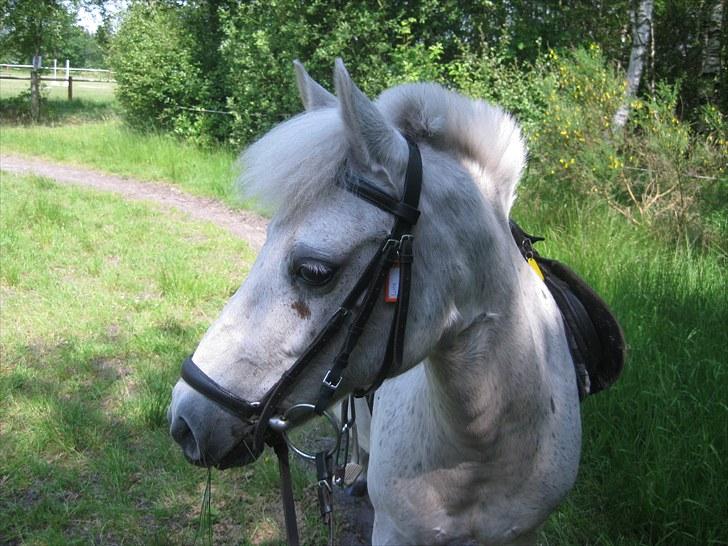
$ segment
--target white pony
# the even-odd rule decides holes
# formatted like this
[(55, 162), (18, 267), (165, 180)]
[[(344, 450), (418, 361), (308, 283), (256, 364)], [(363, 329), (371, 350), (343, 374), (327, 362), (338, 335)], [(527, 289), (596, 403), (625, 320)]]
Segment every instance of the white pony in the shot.
[[(192, 358), (203, 372), (244, 400), (260, 401), (315, 337), (357, 279), (393, 223), (392, 217), (336, 185), (344, 165), (378, 184), (381, 191), (400, 196), (409, 150), (403, 134), (420, 145), (423, 167), (421, 217), (415, 229), (412, 289), (402, 368), (377, 390), (371, 426), (368, 489), (375, 511), (372, 544), (535, 544), (537, 530), (568, 492), (576, 478), (580, 452), (580, 413), (576, 377), (559, 311), (548, 289), (520, 255), (510, 233), (508, 218), (527, 153), (515, 120), (495, 106), (461, 96), (434, 84), (408, 84), (387, 90), (373, 103), (354, 84), (340, 59), (336, 61), (334, 97), (297, 65), (298, 84), (306, 111), (271, 130), (243, 154), (242, 189), (275, 209), (263, 249), (245, 281), (200, 342)], [(169, 414), (171, 432), (192, 463), (225, 467), (250, 463), (258, 455), (238, 447), (251, 445), (256, 417), (240, 421), (180, 380), (174, 389)], [(392, 312), (382, 300), (375, 308), (337, 391), (338, 397), (370, 384), (376, 375), (384, 353)], [(281, 403), (282, 410), (300, 402), (315, 403), (322, 378), (340, 342), (340, 335), (312, 363)]]

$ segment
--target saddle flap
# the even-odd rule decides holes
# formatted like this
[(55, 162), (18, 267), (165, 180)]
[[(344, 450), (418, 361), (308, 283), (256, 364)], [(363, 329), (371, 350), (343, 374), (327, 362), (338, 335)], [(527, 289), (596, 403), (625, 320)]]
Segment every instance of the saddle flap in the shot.
[(525, 233), (512, 219), (510, 223), (512, 235), (525, 259), (534, 258), (541, 269), (545, 284), (554, 298), (563, 317), (568, 343), (574, 362), (580, 398), (607, 388), (617, 380), (624, 366), (625, 356), (625, 341), (623, 332), (616, 318), (604, 300), (580, 277), (571, 269), (561, 262), (540, 256), (532, 247), (532, 243), (544, 239)]
[[(538, 256), (536, 258), (547, 276), (553, 276), (567, 286), (572, 296), (585, 310), (599, 343), (587, 342), (588, 351), (584, 358), (590, 385), (588, 393), (593, 394), (607, 388), (615, 382), (623, 369), (625, 357), (625, 341), (623, 332), (615, 316), (606, 303), (585, 281), (566, 265), (558, 261)], [(578, 313), (572, 327), (578, 330), (577, 334), (589, 339), (588, 329), (590, 325), (586, 324)], [(562, 314), (570, 313), (560, 306)]]

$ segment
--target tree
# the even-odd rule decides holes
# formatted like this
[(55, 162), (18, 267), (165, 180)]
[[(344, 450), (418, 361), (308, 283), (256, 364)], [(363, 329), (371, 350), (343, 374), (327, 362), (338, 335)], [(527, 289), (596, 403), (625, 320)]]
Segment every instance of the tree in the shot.
[(65, 32), (75, 24), (75, 7), (72, 3), (59, 0), (0, 0), (0, 13), (2, 18), (0, 25), (0, 46), (5, 51), (5, 55), (12, 55), (14, 60), (27, 62), (34, 56), (38, 56), (55, 53), (63, 41)]
[(626, 89), (624, 101), (613, 117), (612, 126), (615, 131), (623, 128), (629, 116), (630, 102), (636, 95), (640, 85), (646, 53), (649, 45), (652, 31), (652, 22), (653, 0), (636, 0), (631, 10), (632, 26), (632, 46), (626, 80)]

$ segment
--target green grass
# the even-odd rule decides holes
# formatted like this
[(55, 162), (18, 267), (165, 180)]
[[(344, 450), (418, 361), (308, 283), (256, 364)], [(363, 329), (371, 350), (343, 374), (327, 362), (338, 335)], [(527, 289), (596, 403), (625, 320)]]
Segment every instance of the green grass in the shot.
[(215, 198), (235, 207), (256, 208), (252, 202), (240, 202), (233, 188), (236, 152), (229, 149), (207, 149), (183, 141), (169, 134), (135, 131), (124, 125), (119, 116), (119, 109), (110, 84), (88, 84), (93, 87), (87, 94), (70, 101), (52, 96), (43, 101), (41, 112), (41, 124), (30, 123), (28, 96), (17, 96), (20, 91), (18, 81), (0, 79), (0, 148), (4, 153), (16, 153), (40, 157), (65, 163), (93, 167), (112, 173), (151, 181), (158, 180), (170, 182), (193, 194)]
[[(189, 465), (168, 435), (165, 412), (181, 361), (193, 348), (208, 324), (244, 277), (254, 255), (245, 244), (209, 224), (197, 223), (104, 194), (58, 186), (41, 178), (23, 178), (3, 173), (0, 182), (0, 295), (0, 515), (0, 541), (4, 544), (86, 544), (91, 543), (164, 544), (192, 543), (207, 472)], [(278, 526), (277, 467), (269, 454), (253, 467), (213, 474), (213, 515), (219, 544), (279, 543), (282, 534)], [(300, 471), (295, 473), (296, 493), (308, 508), (315, 493)], [(313, 523), (304, 529), (306, 543), (315, 543), (322, 530)], [(313, 522), (315, 508), (303, 516)]]
[[(108, 103), (114, 101), (115, 84), (111, 82), (90, 82), (74, 81), (72, 85), (73, 97), (90, 103)], [(0, 79), (0, 100), (8, 99), (29, 93), (30, 89), (30, 80), (22, 80)], [(41, 93), (43, 97), (50, 100), (67, 101), (67, 81), (41, 81)], [(19, 76), (29, 77), (27, 73)]]
[(712, 254), (692, 255), (689, 250), (666, 247), (604, 209), (572, 209), (544, 222), (522, 202), (520, 214), (525, 228), (547, 236), (547, 241), (538, 245), (544, 255), (559, 258), (584, 276), (611, 305), (624, 328), (629, 350), (625, 372), (614, 387), (587, 400), (582, 404), (584, 433), (582, 463), (577, 485), (560, 510), (547, 523), (543, 537), (543, 544), (639, 545), (644, 544), (697, 545), (728, 544), (728, 496), (728, 476), (724, 461), (728, 446), (728, 362), (725, 348), (728, 319), (728, 280), (721, 257)]
[[(67, 88), (65, 82), (48, 82), (41, 85), (40, 122), (44, 125), (56, 125), (60, 123), (72, 124), (116, 118), (118, 114), (118, 107), (114, 95), (114, 84), (106, 82), (93, 83), (79, 82), (74, 84), (73, 100), (67, 100)], [(0, 121), (5, 131), (5, 126), (14, 126), (32, 123), (30, 108), (30, 94), (29, 81), (0, 79)]]
[(229, 150), (208, 150), (181, 141), (173, 136), (156, 133), (141, 133), (128, 128), (117, 119), (111, 120), (53, 126), (6, 126), (0, 132), (0, 147), (5, 152), (12, 152), (42, 157), (66, 163), (95, 167), (111, 173), (134, 177), (144, 180), (161, 180), (173, 183), (185, 190), (198, 195), (217, 198), (231, 205), (240, 206), (233, 189), (235, 154)]

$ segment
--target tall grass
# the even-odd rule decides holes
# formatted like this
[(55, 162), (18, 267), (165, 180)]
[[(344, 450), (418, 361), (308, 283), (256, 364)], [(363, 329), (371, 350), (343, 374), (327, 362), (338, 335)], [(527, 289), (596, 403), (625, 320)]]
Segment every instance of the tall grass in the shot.
[(728, 522), (725, 517), (728, 476), (724, 469), (724, 457), (728, 450), (728, 362), (725, 347), (725, 328), (728, 323), (728, 281), (719, 256), (711, 254), (692, 254), (689, 248), (672, 247), (655, 241), (648, 232), (636, 229), (608, 210), (593, 207), (580, 209), (575, 205), (557, 219), (538, 221), (522, 202), (520, 212), (528, 228), (546, 235), (548, 241), (539, 244), (543, 254), (561, 259), (582, 274), (612, 306), (624, 329), (628, 345), (628, 359), (623, 375), (613, 388), (586, 400), (582, 405), (584, 434), (582, 464), (577, 486), (558, 513), (550, 519), (543, 536), (545, 544), (690, 544), (697, 545), (728, 543)]

